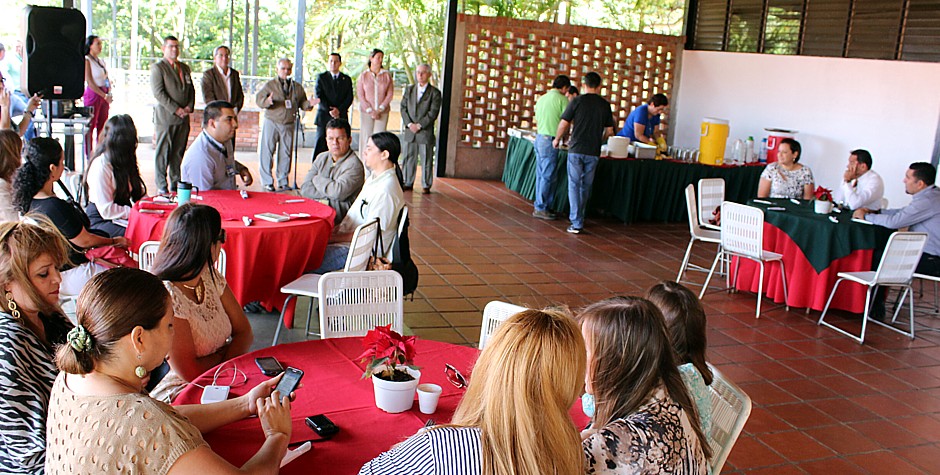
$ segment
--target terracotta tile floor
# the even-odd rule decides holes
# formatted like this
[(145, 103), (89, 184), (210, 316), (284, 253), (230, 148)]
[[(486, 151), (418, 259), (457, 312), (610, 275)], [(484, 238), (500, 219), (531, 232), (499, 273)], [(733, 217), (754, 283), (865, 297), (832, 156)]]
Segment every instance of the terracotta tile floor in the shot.
[[(754, 410), (725, 467), (724, 473), (940, 473), (940, 334), (924, 331), (913, 341), (872, 324), (864, 347), (816, 324), (820, 312), (768, 306), (760, 319), (754, 319), (755, 295), (714, 292), (702, 300), (709, 317), (709, 360), (753, 397)], [(588, 219), (586, 232), (576, 237), (565, 232), (567, 221), (544, 222), (530, 217), (531, 203), (504, 188), (503, 183), (471, 180), (437, 179), (431, 195), (405, 194), (412, 211), (412, 249), (422, 275), (414, 301), (405, 303), (406, 323), (420, 337), (472, 345), (478, 342), (482, 308), (494, 298), (531, 307), (561, 304), (575, 308), (611, 295), (640, 294), (657, 281), (674, 278), (689, 236), (685, 224), (625, 224), (605, 219)], [(917, 322), (940, 327), (930, 309), (917, 314)], [(695, 260), (701, 263), (713, 256), (714, 248), (700, 246)], [(933, 303), (932, 287), (920, 302)], [(690, 278), (702, 283), (704, 275), (690, 272)]]
[[(820, 312), (789, 311), (767, 305), (761, 319), (754, 319), (755, 295), (714, 292), (702, 300), (709, 317), (709, 360), (753, 397), (754, 410), (725, 467), (724, 473), (940, 473), (940, 333), (923, 332), (913, 341), (872, 324), (864, 347), (815, 324)], [(640, 295), (655, 282), (674, 278), (689, 238), (686, 224), (625, 224), (605, 219), (588, 219), (585, 233), (578, 236), (566, 234), (567, 220), (547, 222), (531, 218), (532, 204), (496, 182), (436, 178), (432, 195), (406, 193), (412, 216), (412, 251), (422, 274), (414, 300), (405, 302), (405, 322), (419, 337), (476, 346), (479, 336), (482, 308), (492, 299), (533, 307), (561, 304), (575, 308), (613, 295)], [(148, 186), (153, 186), (152, 150), (144, 144), (139, 149), (140, 167)], [(694, 261), (705, 263), (715, 254), (708, 246), (698, 246)], [(256, 173), (258, 160), (252, 153), (238, 153), (238, 158)], [(931, 312), (920, 312), (917, 321), (940, 328)], [(309, 166), (310, 150), (303, 149), (299, 176), (303, 178)], [(932, 291), (920, 301), (933, 303)], [(691, 273), (691, 278), (704, 281), (704, 275)]]

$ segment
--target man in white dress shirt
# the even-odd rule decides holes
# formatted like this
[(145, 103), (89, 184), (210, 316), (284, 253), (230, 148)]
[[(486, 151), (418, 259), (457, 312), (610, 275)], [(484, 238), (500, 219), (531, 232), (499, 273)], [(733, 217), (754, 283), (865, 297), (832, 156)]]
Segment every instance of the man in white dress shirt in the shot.
[(843, 204), (853, 210), (864, 208), (871, 210), (881, 210), (884, 191), (884, 184), (882, 178), (872, 170), (872, 158), (870, 153), (862, 148), (851, 152), (841, 186), (835, 192), (835, 201)]

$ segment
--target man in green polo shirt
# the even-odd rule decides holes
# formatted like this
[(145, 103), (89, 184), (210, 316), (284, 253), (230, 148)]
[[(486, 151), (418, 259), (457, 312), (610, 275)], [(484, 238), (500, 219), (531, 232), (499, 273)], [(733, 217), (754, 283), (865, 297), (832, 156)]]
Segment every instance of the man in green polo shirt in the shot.
[(535, 151), (537, 163), (536, 193), (533, 216), (540, 219), (551, 220), (556, 219), (556, 215), (549, 210), (553, 193), (556, 176), (555, 172), (558, 155), (558, 150), (553, 147), (552, 143), (562, 114), (568, 105), (567, 93), (571, 83), (569, 78), (564, 75), (558, 75), (552, 83), (552, 89), (538, 99), (535, 108), (535, 118), (537, 126), (537, 134), (535, 142)]

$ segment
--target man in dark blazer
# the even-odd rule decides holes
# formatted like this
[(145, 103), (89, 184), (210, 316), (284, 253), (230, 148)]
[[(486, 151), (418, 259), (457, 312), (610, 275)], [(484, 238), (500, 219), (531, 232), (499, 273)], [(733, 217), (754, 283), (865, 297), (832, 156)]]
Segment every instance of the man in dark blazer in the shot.
[(340, 118), (348, 121), (348, 111), (353, 101), (352, 79), (347, 75), (340, 72), (342, 61), (341, 55), (335, 52), (330, 54), (328, 62), (328, 70), (318, 75), (315, 90), (316, 97), (320, 100), (315, 121), (317, 126), (315, 150), (313, 156), (315, 158), (327, 150), (326, 137), (327, 124), (334, 118)]
[(154, 107), (154, 124), (156, 145), (155, 160), (157, 189), (162, 193), (174, 190), (180, 178), (180, 168), (190, 129), (189, 116), (193, 111), (195, 100), (195, 92), (189, 67), (178, 60), (180, 53), (179, 41), (173, 36), (166, 36), (163, 45), (163, 59), (151, 65), (151, 90), (158, 104)]
[[(215, 48), (213, 56), (214, 66), (204, 72), (201, 83), (204, 100), (207, 105), (215, 101), (224, 101), (234, 105), (236, 117), (244, 105), (244, 95), (239, 72), (230, 67), (230, 48), (223, 45)], [(235, 148), (235, 139), (234, 136), (231, 140), (233, 151)]]
[(233, 105), (237, 114), (243, 108), (245, 96), (240, 81), (240, 72), (230, 67), (230, 49), (225, 45), (216, 47), (214, 54), (214, 66), (204, 72), (201, 83), (204, 100), (206, 104), (216, 101), (225, 101)]
[(420, 155), (422, 166), (422, 186), (424, 195), (430, 193), (434, 174), (434, 125), (440, 111), (443, 96), (438, 89), (429, 83), (431, 73), (429, 65), (423, 64), (416, 69), (416, 84), (406, 86), (402, 98), (400, 108), (402, 123), (402, 161), (401, 166), (404, 183), (403, 190), (412, 190), (414, 185), (417, 161)]

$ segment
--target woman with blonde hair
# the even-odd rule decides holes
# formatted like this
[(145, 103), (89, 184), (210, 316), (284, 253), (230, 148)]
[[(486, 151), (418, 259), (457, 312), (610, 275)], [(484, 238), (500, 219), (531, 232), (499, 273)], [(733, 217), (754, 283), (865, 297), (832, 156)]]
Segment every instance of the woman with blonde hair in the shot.
[(583, 473), (583, 463), (577, 431), (567, 412), (581, 391), (585, 364), (585, 348), (577, 324), (566, 313), (550, 310), (527, 310), (511, 317), (499, 327), (477, 361), (470, 384), (450, 424), (422, 430), (401, 444), (366, 464), (359, 474), (414, 474), (433, 475), (438, 473), (535, 475)]
[(699, 425), (698, 414), (678, 371), (662, 314), (650, 301), (636, 297), (619, 297), (598, 302), (587, 307), (579, 316), (587, 352), (586, 395), (581, 399), (585, 414), (592, 418), (592, 424), (581, 434), (588, 474), (654, 474), (703, 475), (707, 473), (710, 452), (707, 440)]
[(21, 162), (22, 141), (19, 135), (15, 132), (11, 130), (0, 130), (0, 221), (16, 221), (18, 218), (18, 213), (13, 203), (13, 181), (15, 173)]
[(0, 442), (0, 474), (33, 474), (42, 472), (46, 448), (46, 413), (49, 403), (49, 397), (57, 371), (54, 362), (54, 347), (65, 342), (67, 333), (73, 327), (63, 314), (58, 303), (58, 291), (61, 278), (57, 269), (66, 261), (68, 244), (51, 223), (40, 217), (34, 217), (35, 224), (14, 221), (0, 223), (0, 283), (3, 293), (0, 315)]
[[(160, 279), (147, 272), (130, 268), (115, 268), (95, 276), (85, 287), (78, 298), (78, 325), (68, 332), (67, 343), (58, 347), (55, 360), (60, 371), (52, 388), (49, 407), (45, 471), (47, 475), (82, 473), (185, 474), (200, 473), (225, 474), (276, 474), (292, 433), (289, 398), (273, 390), (279, 377), (263, 382), (244, 395), (217, 403), (171, 406), (153, 399), (143, 391), (152, 371), (161, 365), (173, 343), (173, 313), (170, 297)], [(238, 469), (213, 452), (201, 435), (250, 416), (257, 416), (266, 439), (255, 455)]]

